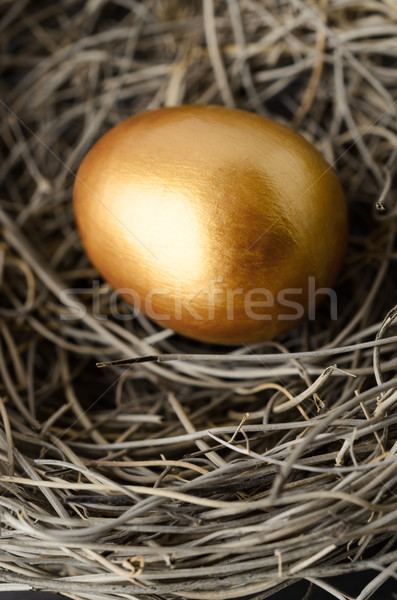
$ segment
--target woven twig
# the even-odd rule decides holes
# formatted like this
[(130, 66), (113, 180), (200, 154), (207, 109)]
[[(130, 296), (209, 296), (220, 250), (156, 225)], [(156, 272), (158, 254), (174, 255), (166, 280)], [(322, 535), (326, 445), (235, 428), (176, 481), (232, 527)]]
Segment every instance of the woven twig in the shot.
[[(397, 464), (396, 192), (394, 183), (397, 160), (397, 14), (394, 2), (376, 0), (268, 1), (90, 0), (31, 1), (5, 0), (0, 4), (2, 140), (0, 219), (2, 225), (0, 313), (0, 521), (0, 590), (33, 589), (60, 592), (76, 600), (155, 599), (193, 598), (211, 600), (250, 596), (260, 600), (302, 578), (328, 591), (331, 597), (348, 598), (331, 584), (334, 575), (371, 569), (376, 573), (357, 598), (367, 600), (384, 581), (396, 576)], [(77, 235), (71, 203), (74, 175), (86, 151), (112, 125), (141, 110), (182, 103), (218, 103), (250, 110), (296, 128), (320, 150), (337, 171), (349, 203), (351, 230), (348, 253), (337, 287), (338, 319), (330, 321), (325, 304), (315, 318), (276, 341), (225, 350), (185, 340), (137, 315), (102, 281), (85, 256)], [(145, 360), (98, 370), (96, 363), (141, 356)]]

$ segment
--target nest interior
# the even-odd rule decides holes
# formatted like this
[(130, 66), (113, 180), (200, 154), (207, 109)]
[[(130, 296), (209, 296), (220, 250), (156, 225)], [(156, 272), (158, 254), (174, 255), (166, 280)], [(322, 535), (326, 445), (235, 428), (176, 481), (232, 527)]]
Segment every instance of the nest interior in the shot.
[[(360, 591), (359, 600), (369, 598), (386, 580), (396, 576), (397, 468), (396, 190), (397, 126), (397, 5), (391, 0), (259, 1), (83, 0), (4, 0), (0, 4), (1, 135), (0, 356), (0, 590), (30, 589), (60, 592), (76, 600), (265, 598), (301, 579), (339, 599), (347, 597), (333, 585), (333, 576), (373, 568), (374, 578)], [(77, 234), (71, 202), (74, 175), (86, 152), (106, 130), (135, 112), (180, 104), (222, 104), (249, 110), (291, 126), (312, 142), (336, 169), (348, 199), (351, 229), (345, 264), (337, 284), (338, 318), (331, 321), (325, 304), (315, 318), (275, 341), (225, 350), (189, 341), (148, 321), (114, 294), (86, 259)], [(148, 354), (159, 358), (151, 362), (98, 369), (95, 362)], [(179, 359), (166, 362), (169, 353)]]

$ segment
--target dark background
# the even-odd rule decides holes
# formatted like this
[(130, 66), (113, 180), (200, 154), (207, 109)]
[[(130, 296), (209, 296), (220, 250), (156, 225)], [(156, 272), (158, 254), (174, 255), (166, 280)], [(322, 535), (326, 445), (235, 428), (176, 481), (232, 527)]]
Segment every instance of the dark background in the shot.
[[(307, 581), (301, 581), (271, 596), (271, 600), (307, 600), (331, 600), (334, 596), (316, 586), (313, 586), (311, 595), (306, 596), (309, 586)], [(328, 580), (329, 584), (348, 595), (354, 598), (358, 596), (367, 583), (376, 576), (376, 572), (365, 572), (337, 577)], [(0, 593), (1, 600), (65, 600), (67, 599), (63, 596), (39, 592), (25, 592), (6, 592)], [(397, 600), (397, 583), (396, 579), (388, 579), (370, 598), (373, 600)], [(241, 600), (249, 600), (249, 597), (247, 597)]]

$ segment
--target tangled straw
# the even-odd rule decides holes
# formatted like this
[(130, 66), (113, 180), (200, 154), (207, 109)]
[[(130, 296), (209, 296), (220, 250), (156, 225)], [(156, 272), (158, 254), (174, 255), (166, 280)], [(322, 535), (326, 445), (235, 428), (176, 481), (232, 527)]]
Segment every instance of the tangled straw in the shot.
[[(144, 600), (253, 598), (260, 600), (302, 578), (339, 599), (349, 598), (331, 582), (334, 575), (372, 569), (375, 577), (360, 592), (357, 600), (366, 600), (388, 578), (396, 577), (397, 469), (397, 301), (395, 172), (397, 163), (397, 7), (387, 0), (259, 1), (100, 0), (4, 1), (0, 4), (2, 140), (0, 215), (3, 239), (0, 248), (0, 373), (1, 383), (0, 414), (0, 590), (31, 589), (59, 592), (76, 600)], [(335, 166), (349, 201), (351, 236), (345, 266), (337, 286), (339, 320), (330, 322), (325, 305), (315, 318), (277, 341), (224, 350), (185, 340), (137, 315), (101, 281), (81, 250), (71, 207), (73, 177), (85, 153), (104, 131), (134, 112), (182, 103), (218, 103), (250, 110), (297, 128)], [(95, 366), (118, 362), (103, 370)]]

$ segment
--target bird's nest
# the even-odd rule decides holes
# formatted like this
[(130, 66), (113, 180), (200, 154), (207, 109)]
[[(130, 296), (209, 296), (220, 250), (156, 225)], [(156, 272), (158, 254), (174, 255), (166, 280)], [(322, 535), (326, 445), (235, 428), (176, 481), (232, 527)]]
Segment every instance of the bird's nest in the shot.
[[(397, 472), (397, 433), (396, 196), (393, 180), (397, 162), (397, 15), (395, 2), (384, 0), (261, 1), (84, 0), (2, 0), (1, 15), (2, 142), (0, 216), (3, 239), (1, 243), (0, 467), (1, 511), (0, 590), (29, 588), (60, 592), (74, 599), (115, 600), (264, 598), (302, 578), (338, 597), (332, 576), (372, 568), (373, 578), (359, 596), (363, 600), (396, 572)], [(351, 228), (347, 257), (337, 285), (338, 319), (331, 319), (326, 302), (313, 319), (276, 341), (238, 348), (209, 347), (186, 340), (136, 315), (99, 277), (82, 250), (76, 230), (71, 203), (74, 175), (84, 155), (102, 133), (127, 116), (151, 108), (182, 103), (224, 104), (250, 110), (296, 128), (320, 150), (337, 171), (348, 198)], [(96, 368), (97, 361), (148, 355), (160, 358), (126, 367)], [(177, 360), (163, 361), (171, 353)]]

